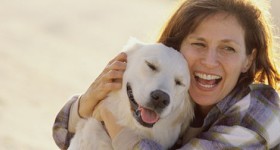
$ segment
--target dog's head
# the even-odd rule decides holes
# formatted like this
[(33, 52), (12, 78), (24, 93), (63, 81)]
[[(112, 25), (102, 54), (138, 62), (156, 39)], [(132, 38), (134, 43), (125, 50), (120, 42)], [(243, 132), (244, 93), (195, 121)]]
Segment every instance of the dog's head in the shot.
[(126, 101), (129, 101), (128, 105), (130, 105), (131, 111), (133, 116), (138, 123), (145, 127), (152, 127), (162, 120), (172, 117), (174, 122), (180, 116), (179, 112), (185, 112), (188, 110), (181, 110), (186, 109), (185, 105), (191, 106), (188, 96), (188, 89), (190, 84), (189, 69), (186, 61), (179, 52), (162, 44), (145, 44), (135, 40), (130, 40), (129, 44), (125, 48), (127, 56), (127, 67), (123, 79), (123, 86), (121, 92), (123, 96), (127, 98)]

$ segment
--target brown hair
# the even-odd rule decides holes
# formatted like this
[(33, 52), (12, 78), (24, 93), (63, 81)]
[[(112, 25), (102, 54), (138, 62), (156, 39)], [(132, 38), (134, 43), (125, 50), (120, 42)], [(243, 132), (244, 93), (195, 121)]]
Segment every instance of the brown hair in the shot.
[(252, 53), (253, 49), (256, 49), (256, 56), (254, 61), (250, 68), (246, 73), (242, 73), (240, 76), (237, 84), (239, 87), (246, 86), (254, 82), (269, 84), (276, 89), (279, 90), (278, 85), (280, 81), (280, 75), (274, 63), (272, 56), (272, 42), (273, 40), (271, 24), (269, 21), (270, 17), (268, 12), (259, 8), (250, 0), (186, 0), (180, 6), (167, 23), (158, 41), (162, 43), (175, 49), (179, 50), (182, 42), (186, 36), (193, 32), (202, 20), (209, 16), (222, 12), (224, 12), (228, 14), (236, 17), (240, 24), (243, 28), (245, 32), (246, 54), (248, 55)]

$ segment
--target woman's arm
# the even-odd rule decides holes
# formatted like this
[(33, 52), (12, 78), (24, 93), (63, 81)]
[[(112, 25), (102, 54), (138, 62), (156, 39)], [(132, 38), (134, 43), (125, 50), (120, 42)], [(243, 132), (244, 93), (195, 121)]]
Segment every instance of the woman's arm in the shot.
[[(70, 141), (74, 134), (75, 130), (76, 123), (78, 122), (76, 118), (80, 119), (83, 118), (87, 118), (91, 116), (94, 109), (97, 104), (106, 97), (108, 93), (114, 90), (117, 90), (121, 88), (122, 78), (124, 72), (126, 68), (126, 57), (127, 57), (125, 53), (121, 53), (110, 61), (102, 72), (95, 80), (90, 86), (84, 94), (79, 98), (79, 96), (75, 96), (69, 101), (65, 105), (58, 114), (55, 120), (53, 127), (53, 137), (55, 141), (59, 148), (63, 149), (67, 149), (69, 145)], [(74, 117), (79, 116), (81, 117)]]

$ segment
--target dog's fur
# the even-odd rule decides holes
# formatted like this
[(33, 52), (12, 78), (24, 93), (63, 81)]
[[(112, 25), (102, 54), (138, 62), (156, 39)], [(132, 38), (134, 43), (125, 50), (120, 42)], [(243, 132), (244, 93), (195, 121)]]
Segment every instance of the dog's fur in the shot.
[[(125, 46), (125, 50), (128, 57), (127, 60), (127, 67), (123, 77), (122, 87), (121, 90), (115, 92), (111, 92), (108, 97), (101, 102), (111, 111), (117, 119), (119, 124), (134, 131), (138, 135), (144, 138), (153, 140), (160, 144), (165, 149), (169, 148), (175, 143), (178, 138), (185, 130), (193, 116), (193, 105), (189, 98), (188, 91), (190, 80), (187, 62), (179, 52), (162, 44), (145, 44), (133, 39)], [(82, 150), (112, 149), (112, 142), (101, 123), (94, 119), (91, 118), (86, 121), (77, 127), (76, 133), (71, 142), (69, 149)], [(139, 104), (141, 108), (147, 108), (154, 111), (158, 115), (159, 119), (154, 123), (144, 123), (148, 121), (143, 121), (144, 112), (139, 111)], [(156, 99), (162, 96), (165, 102), (155, 102), (151, 99)], [(132, 93), (137, 106), (129, 99)], [(138, 113), (134, 112), (132, 107), (137, 107)], [(152, 93), (156, 91), (160, 93), (155, 96)], [(132, 89), (127, 89), (129, 85)], [(155, 122), (155, 117), (152, 122)]]

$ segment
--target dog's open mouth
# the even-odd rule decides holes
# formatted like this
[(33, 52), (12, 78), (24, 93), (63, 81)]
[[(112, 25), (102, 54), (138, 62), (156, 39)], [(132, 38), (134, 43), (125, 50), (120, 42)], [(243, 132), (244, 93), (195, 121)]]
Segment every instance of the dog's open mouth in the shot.
[(129, 98), (131, 106), (131, 109), (133, 113), (133, 115), (138, 122), (142, 125), (146, 127), (153, 127), (154, 124), (159, 120), (159, 116), (156, 112), (152, 110), (139, 105), (135, 100), (134, 98), (132, 89), (130, 84), (128, 82), (126, 86), (127, 88), (127, 94)]

